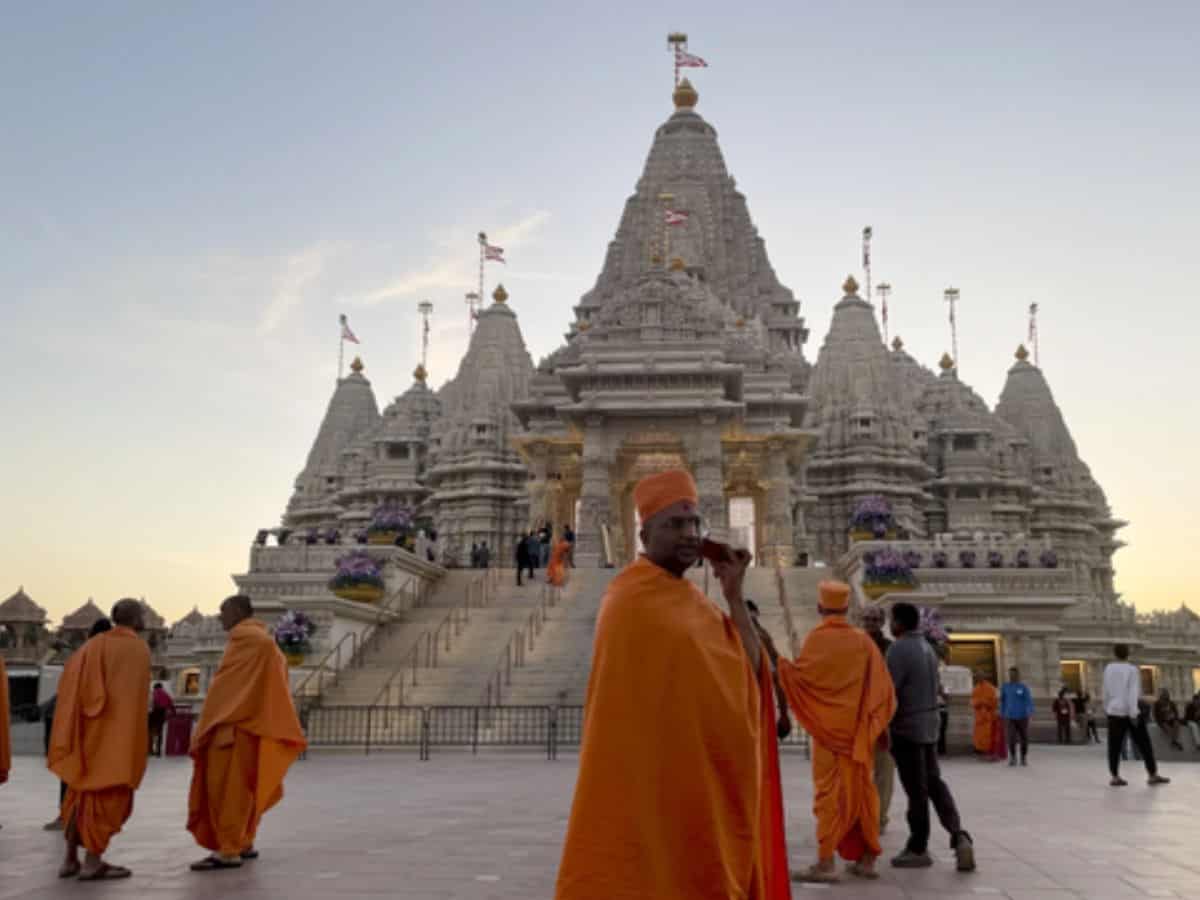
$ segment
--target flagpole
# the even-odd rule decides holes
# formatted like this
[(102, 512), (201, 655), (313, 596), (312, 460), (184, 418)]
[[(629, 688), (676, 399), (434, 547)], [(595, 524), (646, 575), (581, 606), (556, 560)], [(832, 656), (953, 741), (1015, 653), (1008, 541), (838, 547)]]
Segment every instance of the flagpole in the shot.
[(952, 353), (955, 373), (958, 374), (959, 364), (957, 341), (957, 330), (955, 310), (960, 294), (959, 290), (953, 287), (947, 287), (944, 292), (944, 299), (949, 305), (949, 320), (951, 328), (952, 346)]
[(878, 285), (875, 290), (881, 301), (881, 317), (883, 328), (883, 337), (885, 345), (888, 343), (889, 332), (888, 315), (888, 307), (887, 303), (891, 291), (891, 287), (890, 283), (884, 282)]
[(1034, 365), (1040, 367), (1040, 356), (1039, 352), (1037, 323), (1036, 319), (1039, 308), (1038, 303), (1031, 303), (1029, 309), (1029, 326), (1028, 339), (1032, 345), (1034, 360)]
[(868, 300), (872, 297), (871, 278), (870, 255), (870, 244), (873, 233), (871, 226), (865, 226), (862, 232), (862, 255), (865, 280), (866, 295)]
[[(479, 285), (477, 302), (482, 306), (485, 296), (484, 289), (485, 265), (487, 238), (485, 233), (480, 231), (478, 235), (480, 256), (479, 269)], [(472, 332), (474, 327), (472, 318)]]
[(688, 39), (686, 33), (678, 32), (673, 32), (668, 35), (667, 39), (668, 49), (672, 52), (674, 67), (674, 86), (678, 88), (679, 82), (679, 49), (686, 49)]
[(337, 382), (341, 382), (343, 375), (344, 337), (344, 329), (347, 317), (343, 314), (339, 316), (339, 338), (338, 367)]

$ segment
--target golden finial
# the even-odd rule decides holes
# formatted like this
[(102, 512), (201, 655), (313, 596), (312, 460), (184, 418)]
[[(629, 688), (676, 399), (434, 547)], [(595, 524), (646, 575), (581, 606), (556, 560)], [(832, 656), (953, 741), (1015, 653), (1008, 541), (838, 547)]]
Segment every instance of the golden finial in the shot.
[(508, 300), (508, 295), (502, 284), (498, 284), (493, 294), (493, 299), (496, 303), (503, 304)]
[(673, 100), (677, 109), (692, 109), (698, 101), (698, 93), (688, 79), (684, 77), (675, 88), (673, 94)]
[(845, 296), (857, 296), (859, 285), (856, 279), (851, 275), (849, 275), (842, 286)]
[(895, 352), (898, 352), (902, 350), (904, 345), (900, 337), (896, 336), (892, 342), (892, 347)]
[(736, 327), (740, 329), (744, 327), (746, 323), (745, 317), (739, 316), (735, 322)]
[(672, 257), (669, 267), (671, 271), (682, 271), (686, 268), (684, 260), (680, 257)]
[(583, 332), (587, 331), (590, 327), (590, 322), (586, 320), (581, 320), (577, 325), (578, 331)]
[(660, 265), (662, 262), (662, 256), (657, 253), (653, 253), (650, 257), (650, 262), (655, 265)]
[(351, 370), (356, 374), (360, 374), (364, 368), (364, 365), (360, 357), (356, 356), (353, 360), (350, 366)]
[(1018, 346), (1018, 347), (1015, 353), (1015, 358), (1021, 362), (1025, 362), (1028, 358), (1029, 354), (1023, 343)]
[(939, 362), (939, 366), (944, 372), (954, 369), (955, 363), (949, 353), (944, 353)]
[(418, 366), (414, 369), (413, 374), (414, 379), (422, 383), (426, 381), (428, 374), (426, 369), (422, 364), (418, 364)]

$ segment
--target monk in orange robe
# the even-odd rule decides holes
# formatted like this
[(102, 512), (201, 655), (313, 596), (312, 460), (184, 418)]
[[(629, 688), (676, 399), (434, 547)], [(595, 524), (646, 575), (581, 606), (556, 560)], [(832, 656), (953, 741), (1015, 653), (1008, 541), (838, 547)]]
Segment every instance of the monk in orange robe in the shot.
[(975, 717), (973, 741), (976, 752), (986, 757), (993, 757), (994, 734), (998, 717), (999, 691), (981, 674), (977, 673), (971, 701)]
[(213, 853), (190, 867), (196, 871), (236, 868), (259, 855), (253, 844), (262, 815), (282, 799), (285, 772), (307, 746), (291, 696), (286, 661), (265, 624), (253, 616), (251, 598), (237, 594), (224, 600), (219, 615), (229, 638), (222, 660), (209, 688), (190, 749), (194, 765), (189, 797), (187, 827), (200, 845)]
[(558, 587), (564, 586), (566, 579), (566, 560), (572, 545), (564, 539), (560, 539), (553, 548), (548, 564), (546, 577), (549, 584)]
[(770, 900), (789, 896), (767, 881), (763, 831), (770, 783), (763, 775), (765, 753), (762, 697), (770, 697), (771, 678), (741, 591), (749, 554), (735, 552), (714, 567), (731, 613), (724, 614), (683, 576), (699, 560), (701, 523), (697, 489), (689, 473), (676, 470), (644, 478), (634, 489), (646, 553), (617, 575), (604, 597), (597, 622), (578, 777), (555, 894), (557, 900)]
[(779, 659), (778, 675), (796, 718), (811, 736), (814, 795), (814, 813), (817, 820), (818, 863), (792, 876), (800, 881), (831, 882), (839, 880), (834, 857), (835, 851), (850, 862), (847, 871), (861, 878), (878, 878), (875, 862), (881, 852), (879, 799), (873, 777), (875, 748), (886, 739), (886, 729), (896, 709), (895, 691), (888, 670), (872, 639), (847, 621), (849, 587), (841, 582), (823, 581), (819, 586), (820, 624), (810, 632), (795, 660)]
[[(67, 851), (58, 875), (87, 881), (130, 877), (130, 869), (109, 864), (102, 858), (113, 836), (118, 833), (132, 812), (134, 791), (140, 786), (147, 762), (151, 651), (138, 634), (143, 628), (143, 610), (138, 600), (122, 599), (112, 608), (113, 629), (88, 640), (66, 663), (59, 684), (47, 765), (68, 786), (62, 808)], [(80, 845), (87, 851), (82, 867), (77, 856)]]

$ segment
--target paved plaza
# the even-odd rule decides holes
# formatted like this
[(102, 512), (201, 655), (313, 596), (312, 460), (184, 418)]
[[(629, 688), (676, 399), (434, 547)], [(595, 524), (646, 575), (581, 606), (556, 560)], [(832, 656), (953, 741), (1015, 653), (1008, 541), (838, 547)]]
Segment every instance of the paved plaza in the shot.
[[(525, 753), (494, 752), (476, 757), (445, 752), (422, 764), (414, 755), (315, 755), (293, 767), (283, 804), (269, 814), (260, 835), (261, 859), (236, 872), (191, 873), (186, 865), (201, 856), (184, 827), (189, 768), (185, 760), (153, 760), (137, 798), (133, 818), (111, 847), (112, 860), (134, 868), (133, 880), (94, 886), (55, 879), (62, 835), (41, 832), (56, 797), (56, 785), (36, 757), (18, 757), (10, 784), (0, 788), (0, 900), (35, 900), (96, 895), (176, 900), (224, 897), (335, 898), (386, 896), (434, 900), (441, 898), (529, 900), (551, 896), (578, 760), (570, 755), (553, 762)], [(988, 897), (1034, 900), (1061, 898), (1200, 897), (1200, 830), (1197, 826), (1200, 765), (1164, 765), (1174, 784), (1153, 791), (1145, 786), (1140, 767), (1128, 766), (1129, 788), (1110, 790), (1100, 748), (1034, 748), (1032, 767), (1018, 770), (961, 759), (947, 763), (947, 776), (976, 840), (980, 871), (970, 876), (956, 873), (942, 834), (934, 835), (935, 869), (903, 873), (885, 868), (881, 882), (794, 888), (795, 897), (916, 898)], [(808, 762), (791, 752), (783, 764), (793, 866), (811, 861), (813, 846)], [(892, 809), (896, 823), (885, 837), (885, 852), (896, 852), (903, 840), (901, 795)]]

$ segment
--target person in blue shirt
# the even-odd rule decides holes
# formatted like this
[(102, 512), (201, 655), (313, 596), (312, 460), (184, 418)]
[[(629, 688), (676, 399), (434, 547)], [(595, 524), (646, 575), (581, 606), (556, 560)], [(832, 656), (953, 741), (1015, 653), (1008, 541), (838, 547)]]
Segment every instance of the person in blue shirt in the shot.
[(1020, 679), (1020, 672), (1015, 666), (1008, 671), (1008, 682), (1001, 688), (1000, 711), (1001, 717), (1005, 720), (1010, 766), (1017, 766), (1017, 749), (1019, 743), (1021, 767), (1027, 765), (1029, 722), (1035, 710), (1031, 691)]

